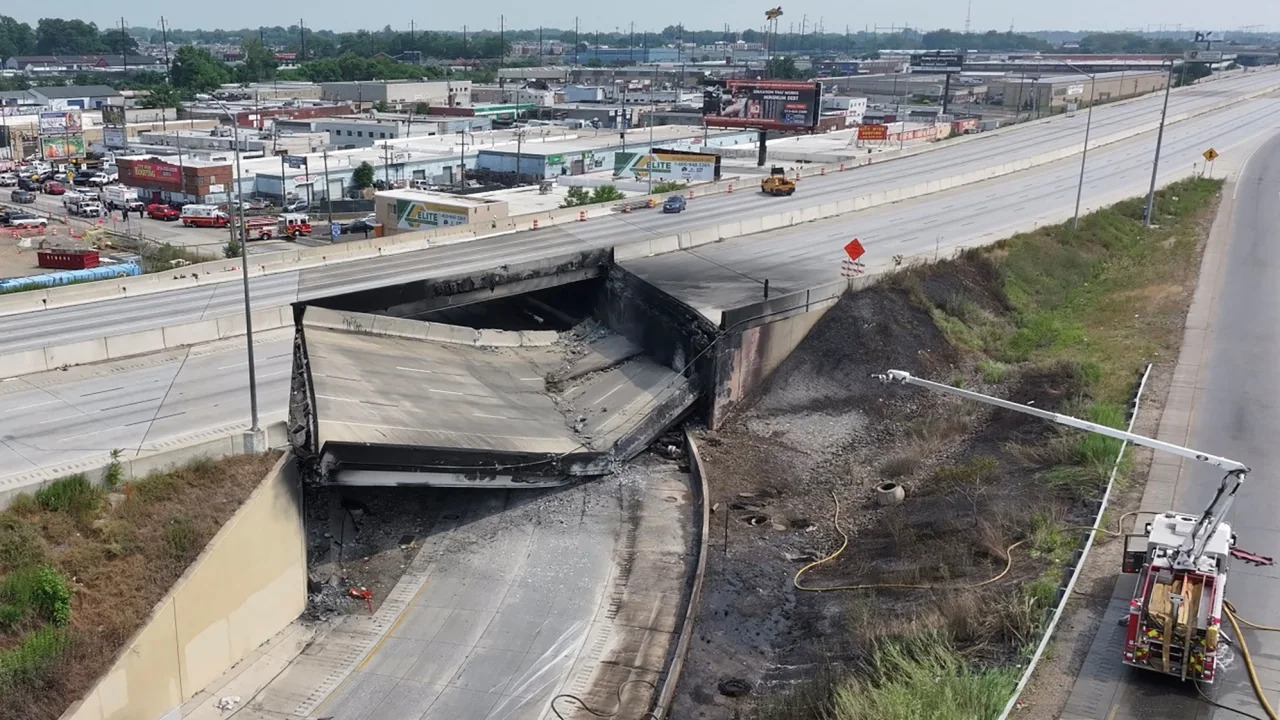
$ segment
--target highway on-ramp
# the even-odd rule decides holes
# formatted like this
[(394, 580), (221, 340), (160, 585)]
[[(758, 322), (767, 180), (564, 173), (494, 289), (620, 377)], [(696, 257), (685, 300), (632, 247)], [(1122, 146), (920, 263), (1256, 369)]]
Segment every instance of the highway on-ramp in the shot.
[[(491, 269), (501, 264), (531, 261), (592, 248), (601, 248), (708, 227), (735, 220), (832, 203), (839, 200), (928, 182), (1061, 150), (1073, 151), (1081, 147), (1086, 114), (1078, 113), (951, 142), (914, 155), (843, 172), (803, 179), (799, 193), (788, 198), (766, 198), (749, 185), (732, 194), (695, 197), (685, 213), (669, 215), (654, 211), (620, 214), (534, 231), (513, 232), (463, 243), (256, 277), (251, 283), (256, 309), (375, 287)], [(226, 316), (243, 312), (237, 282), (229, 282), (126, 298), (108, 299), (76, 306), (0, 316), (0, 354)], [(1169, 114), (1189, 113), (1196, 117), (1210, 108), (1280, 85), (1280, 71), (1251, 72), (1172, 92)], [(1094, 112), (1092, 136), (1096, 143), (1117, 132), (1159, 122), (1162, 96), (1153, 95), (1099, 107)], [(1224, 128), (1234, 123), (1246, 104), (1238, 101), (1216, 115)]]
[[(1183, 437), (1165, 437), (1165, 422), (1187, 417), (1173, 425), (1187, 433), (1186, 445), (1248, 464), (1253, 471), (1227, 518), (1242, 547), (1269, 557), (1280, 555), (1280, 485), (1275, 481), (1280, 464), (1280, 379), (1275, 362), (1280, 355), (1280, 328), (1275, 319), (1280, 304), (1280, 245), (1276, 241), (1280, 218), (1280, 138), (1273, 138), (1257, 151), (1228, 191), (1214, 234), (1221, 232), (1220, 263), (1206, 262), (1200, 290), (1208, 298), (1203, 323), (1190, 320), (1159, 438), (1182, 443)], [(1192, 686), (1153, 673), (1127, 669), (1118, 662), (1123, 648), (1123, 629), (1114, 623), (1126, 613), (1130, 575), (1118, 587), (1062, 716), (1071, 720), (1145, 720), (1149, 718), (1196, 720), (1239, 718), (1243, 715), (1214, 708), (1201, 700)], [(1154, 466), (1143, 503), (1145, 511), (1173, 510), (1195, 514), (1204, 511), (1221, 479), (1221, 473), (1202, 463), (1167, 461), (1171, 471), (1159, 476)], [(1280, 626), (1280, 571), (1275, 567), (1254, 567), (1236, 559), (1228, 576), (1227, 596), (1244, 618), (1263, 625)], [(1253, 694), (1239, 651), (1206, 691), (1216, 702), (1258, 718), (1264, 715)], [(1280, 698), (1280, 639), (1276, 633), (1243, 630), (1262, 683), (1274, 706)], [(1229, 636), (1236, 636), (1224, 618), (1223, 626)]]

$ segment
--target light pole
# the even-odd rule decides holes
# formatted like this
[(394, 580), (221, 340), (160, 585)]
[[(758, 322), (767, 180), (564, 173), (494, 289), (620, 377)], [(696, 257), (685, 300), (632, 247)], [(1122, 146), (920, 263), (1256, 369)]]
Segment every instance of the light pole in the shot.
[(1065, 65), (1088, 77), (1090, 81), (1090, 91), (1086, 125), (1082, 155), (1080, 174), (1078, 184), (1073, 221), (1073, 230), (1078, 230), (1083, 186), (1091, 127), (1091, 120), (1096, 90), (1096, 73), (1092, 74), (1087, 73), (1069, 62), (1063, 61)]
[(235, 147), (235, 178), (240, 246), (246, 332), (246, 345), (250, 396), (251, 426), (249, 432), (253, 445), (252, 451), (256, 452), (260, 450), (257, 444), (260, 433), (253, 337), (247, 251), (247, 236), (245, 222), (241, 165), (240, 161), (241, 151), (238, 134), (238, 124), (234, 115), (221, 101), (215, 100), (230, 120), (233, 128), (233, 143)]
[(1174, 61), (1170, 59), (1166, 88), (1157, 140), (1152, 173), (1147, 201), (1144, 216), (1144, 226), (1150, 228), (1153, 211), (1154, 197), (1161, 150), (1170, 92), (1172, 86)]

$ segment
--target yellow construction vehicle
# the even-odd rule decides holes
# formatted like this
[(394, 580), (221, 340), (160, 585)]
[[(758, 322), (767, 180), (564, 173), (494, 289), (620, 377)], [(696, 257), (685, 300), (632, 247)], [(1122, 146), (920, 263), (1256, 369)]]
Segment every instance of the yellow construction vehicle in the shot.
[(796, 182), (786, 177), (785, 170), (780, 167), (772, 167), (770, 175), (761, 181), (761, 189), (764, 194), (775, 196), (790, 196), (796, 191)]

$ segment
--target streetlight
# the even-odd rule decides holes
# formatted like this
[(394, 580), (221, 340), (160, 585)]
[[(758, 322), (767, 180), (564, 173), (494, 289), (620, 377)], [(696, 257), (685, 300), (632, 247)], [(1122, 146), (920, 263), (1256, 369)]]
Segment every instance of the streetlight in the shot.
[(1090, 78), (1090, 94), (1081, 164), (1073, 222), (1073, 230), (1078, 230), (1083, 185), (1091, 127), (1092, 112), (1096, 90), (1096, 73), (1092, 74), (1085, 72), (1068, 61), (1063, 61), (1064, 65)]
[[(233, 142), (235, 146), (235, 177), (240, 245), (246, 331), (246, 341), (251, 413), (251, 426), (249, 434), (253, 446), (251, 450), (255, 452), (259, 450), (258, 439), (260, 434), (253, 338), (247, 252), (247, 237), (245, 221), (241, 165), (240, 161), (241, 151), (238, 134), (238, 124), (235, 117), (223, 102), (215, 99), (215, 103), (222, 109), (231, 122), (233, 130)], [(282, 196), (283, 194), (283, 176), (282, 178)]]
[(1174, 59), (1170, 59), (1166, 88), (1153, 163), (1153, 168), (1144, 216), (1144, 227), (1150, 228), (1154, 203), (1154, 195), (1156, 184), (1161, 150), (1170, 92), (1173, 80)]

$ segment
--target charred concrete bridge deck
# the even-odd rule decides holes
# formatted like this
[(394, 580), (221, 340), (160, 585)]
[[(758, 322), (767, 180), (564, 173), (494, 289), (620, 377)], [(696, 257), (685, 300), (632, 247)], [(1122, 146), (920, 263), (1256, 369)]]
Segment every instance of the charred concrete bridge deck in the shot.
[(571, 332), (490, 330), (312, 307), (301, 311), (295, 343), (295, 373), (291, 420), (294, 448), (316, 476), (329, 483), (347, 485), (421, 484), (446, 487), (558, 485), (575, 476), (601, 475), (640, 452), (691, 407), (696, 397), (690, 377), (647, 358), (638, 346), (592, 322)]

